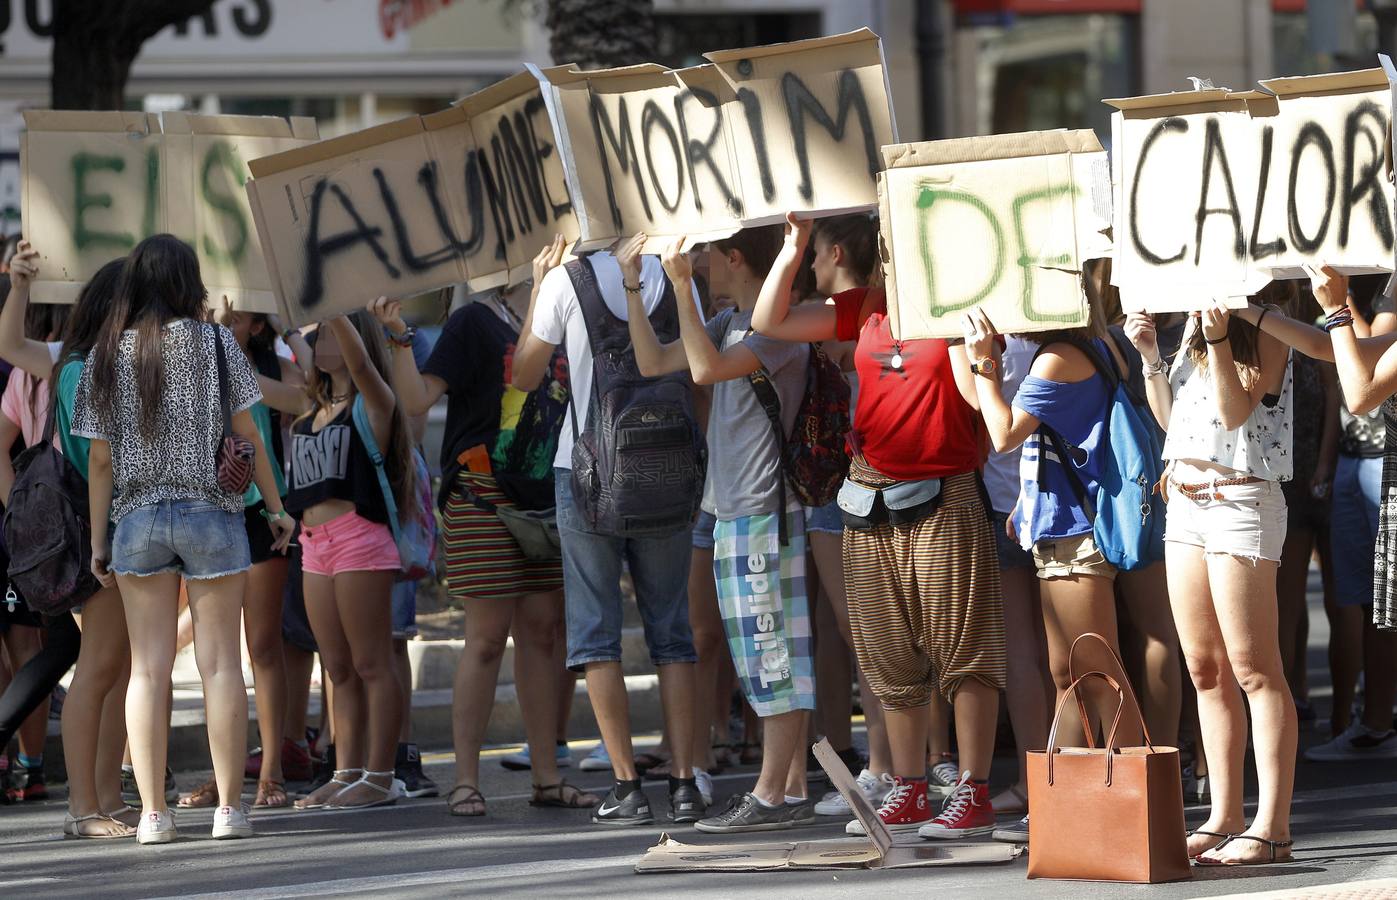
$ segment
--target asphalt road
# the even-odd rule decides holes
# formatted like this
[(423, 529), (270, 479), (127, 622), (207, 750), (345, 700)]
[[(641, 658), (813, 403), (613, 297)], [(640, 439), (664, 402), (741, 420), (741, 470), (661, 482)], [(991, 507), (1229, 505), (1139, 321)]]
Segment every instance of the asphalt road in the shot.
[[(109, 842), (65, 840), (59, 835), (62, 801), (0, 808), (0, 898), (182, 897), (265, 898), (316, 896), (440, 897), (455, 896), (626, 898), (671, 894), (700, 897), (804, 898), (887, 892), (956, 897), (1142, 897), (1202, 897), (1397, 877), (1397, 763), (1301, 765), (1295, 809), (1295, 863), (1235, 870), (1198, 870), (1193, 881), (1149, 888), (1026, 880), (1024, 860), (998, 866), (885, 871), (635, 874), (633, 864), (666, 828), (612, 830), (591, 825), (585, 812), (532, 809), (527, 805), (528, 773), (506, 773), (495, 758), (484, 763), (489, 816), (472, 820), (447, 817), (442, 799), (407, 800), (393, 807), (361, 812), (284, 812), (256, 814), (257, 837), (245, 841), (217, 843), (209, 839), (210, 811), (180, 812), (181, 841), (164, 847), (140, 847), (132, 841)], [(428, 771), (444, 788), (452, 782), (449, 756), (437, 754), (428, 757)], [(716, 788), (720, 798), (750, 784), (752, 773), (721, 775)], [(841, 837), (842, 822), (800, 832), (801, 840)], [(683, 826), (668, 829), (686, 843), (724, 843)], [(606, 775), (571, 772), (583, 786), (601, 787)], [(661, 786), (650, 789), (657, 811), (665, 807)], [(180, 777), (184, 788), (197, 784), (205, 772)], [(1189, 821), (1200, 822), (1204, 812), (1192, 808)]]

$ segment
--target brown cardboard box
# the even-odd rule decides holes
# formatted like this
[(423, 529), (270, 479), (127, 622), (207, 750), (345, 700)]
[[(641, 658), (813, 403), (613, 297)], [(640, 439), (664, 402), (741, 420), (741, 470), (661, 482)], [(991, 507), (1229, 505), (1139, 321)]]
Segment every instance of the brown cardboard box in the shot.
[(848, 800), (856, 818), (864, 825), (868, 838), (796, 842), (747, 844), (686, 845), (666, 835), (637, 862), (636, 871), (643, 874), (686, 871), (758, 871), (804, 869), (865, 869), (1008, 863), (1023, 853), (1020, 847), (998, 843), (935, 843), (918, 840), (915, 844), (898, 846), (869, 803), (858, 790), (854, 778), (825, 739), (814, 745), (814, 753), (835, 787)]

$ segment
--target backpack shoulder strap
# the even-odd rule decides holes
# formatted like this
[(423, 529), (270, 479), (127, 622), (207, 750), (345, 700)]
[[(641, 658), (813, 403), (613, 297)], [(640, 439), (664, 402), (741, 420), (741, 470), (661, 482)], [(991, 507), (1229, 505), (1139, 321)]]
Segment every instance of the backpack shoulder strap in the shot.
[[(777, 439), (778, 446), (779, 474), (778, 500), (779, 504), (778, 517), (779, 541), (785, 547), (789, 542), (786, 520), (786, 475), (784, 464), (786, 453), (787, 438), (781, 416), (781, 400), (764, 366), (747, 375), (747, 380), (770, 422)], [(749, 328), (746, 333), (750, 335), (753, 331)]]
[(388, 514), (389, 524), (396, 543), (400, 539), (401, 529), (398, 508), (386, 470), (384, 458), (374, 435), (372, 425), (368, 418), (366, 407), (362, 394), (356, 394), (352, 407), (352, 417), (353, 423), (374, 467)]
[(650, 313), (649, 318), (658, 338), (667, 343), (680, 339), (677, 298), (672, 283), (666, 274), (661, 273), (660, 277), (664, 279), (661, 298), (655, 309)]
[[(1086, 487), (1073, 463), (1066, 444), (1059, 433), (1044, 423), (1040, 423), (1040, 433), (1046, 435), (1059, 459), (1059, 463), (1066, 475), (1074, 494), (1081, 505), (1089, 521), (1094, 522), (1096, 514), (1094, 501), (1089, 497)], [(1040, 488), (1041, 490), (1043, 466), (1045, 455), (1040, 439), (1038, 464)]]
[(565, 268), (574, 288), (587, 331), (590, 349), (594, 357), (606, 348), (607, 340), (614, 330), (611, 326), (612, 316), (602, 296), (593, 267), (589, 259), (584, 257), (565, 263)]
[(209, 325), (215, 346), (218, 385), (221, 410), (223, 432), (224, 438), (232, 434), (231, 416), (228, 378), (228, 365), (218, 325)]

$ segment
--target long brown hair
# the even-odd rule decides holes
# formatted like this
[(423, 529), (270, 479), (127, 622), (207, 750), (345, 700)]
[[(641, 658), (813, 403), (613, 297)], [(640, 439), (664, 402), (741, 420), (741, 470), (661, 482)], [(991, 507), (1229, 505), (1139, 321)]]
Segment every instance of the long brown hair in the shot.
[[(1229, 318), (1228, 341), (1234, 361), (1241, 367), (1255, 375), (1260, 367), (1259, 332), (1255, 326), (1242, 320), (1240, 316), (1233, 315)], [(1287, 315), (1294, 313), (1299, 299), (1298, 282), (1277, 280), (1269, 283), (1249, 300)], [(1196, 324), (1190, 331), (1185, 350), (1199, 370), (1207, 367), (1207, 345), (1200, 325)]]
[[(416, 494), (418, 488), (414, 455), (415, 447), (406, 417), (400, 403), (395, 405), (391, 418), (389, 442), (384, 449), (385, 466), (401, 517), (420, 515)], [(346, 316), (363, 342), (369, 360), (396, 395), (390, 354), (381, 326), (362, 308)], [(296, 419), (297, 423), (313, 417), (332, 406), (332, 381), (317, 366), (313, 366), (305, 388), (312, 402), (311, 408)], [(351, 398), (357, 396), (357, 389), (351, 378), (349, 390)], [(323, 323), (311, 337), (312, 344), (319, 336), (320, 330), (326, 327)]]
[(92, 405), (101, 417), (110, 416), (117, 398), (116, 364), (124, 331), (136, 331), (132, 364), (136, 380), (138, 432), (145, 440), (154, 442), (158, 436), (166, 384), (162, 338), (163, 326), (178, 319), (204, 320), (208, 292), (202, 282), (198, 260), (191, 246), (170, 234), (159, 234), (143, 240), (126, 258), (118, 282), (111, 311), (94, 346), (92, 361)]

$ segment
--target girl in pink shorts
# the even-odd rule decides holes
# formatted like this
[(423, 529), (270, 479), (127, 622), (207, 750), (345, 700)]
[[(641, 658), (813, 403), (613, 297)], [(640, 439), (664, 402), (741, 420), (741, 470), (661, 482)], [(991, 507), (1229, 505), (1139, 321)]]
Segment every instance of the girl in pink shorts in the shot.
[(377, 446), (385, 448), (385, 464), (398, 506), (415, 496), (410, 433), (390, 384), (389, 356), (382, 333), (372, 319), (362, 312), (324, 322), (316, 337), (307, 411), (292, 425), (291, 474), (286, 506), (300, 521), (306, 609), (333, 692), (332, 708), (337, 768), (331, 781), (296, 803), (297, 808), (363, 808), (393, 803), (403, 795), (403, 785), (392, 776), (401, 718), (401, 694), (392, 663), (391, 628), (391, 591), (401, 565), (379, 479), (353, 411), (361, 403)]

